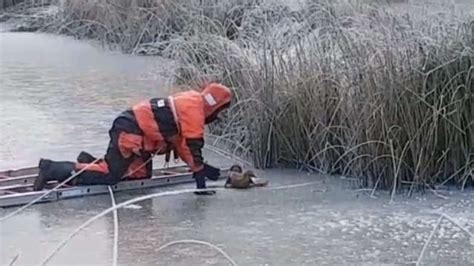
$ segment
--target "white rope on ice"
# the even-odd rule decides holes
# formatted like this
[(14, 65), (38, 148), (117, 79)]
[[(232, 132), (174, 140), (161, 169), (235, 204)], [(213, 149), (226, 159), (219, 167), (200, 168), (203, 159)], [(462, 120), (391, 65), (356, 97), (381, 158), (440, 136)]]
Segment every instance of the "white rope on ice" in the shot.
[(18, 259), (19, 257), (19, 253), (17, 253), (12, 259), (8, 265), (11, 266), (13, 266)]
[[(85, 228), (94, 221), (115, 210), (126, 206), (134, 203), (157, 197), (168, 196), (194, 192), (201, 191), (225, 191), (229, 189), (221, 188), (208, 188), (206, 189), (187, 189), (172, 191), (160, 192), (142, 196), (131, 199), (111, 207), (94, 216), (78, 227), (65, 239), (44, 259), (41, 265), (44, 265), (50, 261), (56, 253), (60, 251), (73, 237)], [(313, 184), (320, 183), (318, 182), (310, 182), (306, 183), (268, 188), (264, 190), (292, 188), (307, 186)]]
[(446, 219), (450, 221), (453, 224), (463, 231), (472, 239), (474, 239), (474, 234), (472, 233), (466, 228), (462, 226), (451, 217), (444, 213), (440, 214)]
[[(56, 253), (60, 251), (60, 249), (66, 245), (74, 236), (85, 228), (90, 224), (96, 220), (106, 215), (112, 211), (134, 203), (157, 197), (187, 193), (198, 191), (206, 191), (217, 190), (215, 189), (199, 189), (201, 190), (193, 189), (186, 189), (184, 190), (170, 191), (155, 193), (134, 198), (121, 203), (111, 207), (94, 216), (81, 225), (77, 228), (65, 239), (59, 244), (57, 248), (52, 251), (44, 260), (40, 265), (44, 265), (49, 262)], [(222, 188), (218, 190), (223, 190)]]
[(444, 213), (439, 213), (440, 216), (435, 226), (432, 230), (420, 253), (420, 254), (416, 262), (416, 266), (419, 266), (421, 262), (423, 256), (437, 229), (440, 225), (443, 219), (445, 219), (449, 221), (463, 231), (466, 235), (470, 237), (470, 239), (474, 239), (474, 234), (472, 233), (466, 228), (462, 226), (451, 217)]
[[(114, 211), (113, 209), (114, 229), (113, 249), (112, 266), (117, 266), (118, 260), (118, 237), (119, 233), (118, 220), (118, 213), (116, 208)], [(116, 202), (114, 196), (111, 186), (108, 186), (110, 197), (111, 197), (112, 207), (116, 207)]]
[(431, 241), (437, 229), (441, 223), (444, 217), (442, 216), (440, 216), (436, 224), (432, 230), (420, 253), (418, 258), (416, 262), (416, 266), (419, 266), (421, 262), (423, 256), (426, 250), (426, 249)]
[(229, 261), (231, 265), (237, 266), (237, 264), (225, 251), (213, 244), (205, 241), (190, 239), (186, 239), (184, 240), (172, 241), (160, 247), (156, 250), (154, 251), (156, 252), (160, 251), (170, 246), (180, 244), (195, 244), (204, 245), (212, 248), (216, 250), (220, 253)]
[(315, 184), (319, 184), (322, 182), (316, 181), (314, 182), (310, 182), (297, 184), (291, 185), (287, 185), (275, 187), (270, 187), (262, 188), (265, 190), (277, 190), (286, 189), (302, 187), (311, 185)]

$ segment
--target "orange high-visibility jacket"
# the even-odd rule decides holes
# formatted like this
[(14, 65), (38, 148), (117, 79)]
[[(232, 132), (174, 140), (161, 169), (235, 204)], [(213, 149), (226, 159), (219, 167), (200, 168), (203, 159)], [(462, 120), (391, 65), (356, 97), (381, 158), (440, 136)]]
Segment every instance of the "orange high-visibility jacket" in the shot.
[[(130, 109), (123, 112), (120, 116), (128, 121), (126, 126), (121, 127), (125, 133), (121, 133), (118, 143), (121, 154), (127, 158), (135, 153), (142, 151), (160, 154), (164, 154), (173, 147), (178, 153), (180, 157), (195, 173), (203, 168), (202, 148), (204, 144), (204, 132), (205, 124), (212, 121), (218, 113), (230, 105), (232, 95), (229, 87), (216, 83), (210, 83), (201, 92), (189, 91), (177, 93), (167, 98), (155, 98), (138, 103)], [(102, 163), (93, 167), (95, 171), (108, 173), (108, 167)], [(78, 165), (77, 169), (83, 168)]]
[(192, 168), (193, 172), (198, 171), (203, 168), (202, 148), (204, 144), (204, 132), (205, 124), (210, 121), (222, 110), (228, 107), (232, 97), (230, 89), (220, 84), (212, 83), (205, 87), (202, 92), (192, 91), (188, 91), (176, 94), (170, 97), (171, 99), (173, 110), (179, 129), (179, 137), (175, 142), (179, 156), (184, 161)]

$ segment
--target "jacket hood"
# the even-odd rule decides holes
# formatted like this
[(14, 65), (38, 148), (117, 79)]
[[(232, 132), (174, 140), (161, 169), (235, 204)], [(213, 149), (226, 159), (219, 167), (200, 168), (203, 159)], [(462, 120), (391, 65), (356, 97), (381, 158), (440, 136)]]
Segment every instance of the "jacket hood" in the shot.
[(217, 114), (221, 111), (229, 106), (232, 99), (232, 93), (230, 88), (218, 83), (211, 83), (206, 85), (201, 93), (204, 99), (204, 114), (206, 118), (218, 115)]

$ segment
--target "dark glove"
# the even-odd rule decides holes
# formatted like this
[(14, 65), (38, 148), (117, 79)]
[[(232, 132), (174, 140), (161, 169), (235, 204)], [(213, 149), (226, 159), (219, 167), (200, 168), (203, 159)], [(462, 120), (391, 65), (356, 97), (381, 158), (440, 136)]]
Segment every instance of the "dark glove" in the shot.
[(204, 166), (205, 176), (207, 176), (210, 180), (217, 181), (220, 176), (220, 169), (212, 166), (205, 163)]
[[(206, 189), (205, 176), (206, 178), (206, 171), (204, 167), (202, 170), (193, 174), (193, 178), (195, 178), (196, 182), (196, 188), (199, 189)], [(216, 194), (216, 191), (212, 190), (208, 191), (199, 191), (193, 192), (197, 195), (212, 195)]]

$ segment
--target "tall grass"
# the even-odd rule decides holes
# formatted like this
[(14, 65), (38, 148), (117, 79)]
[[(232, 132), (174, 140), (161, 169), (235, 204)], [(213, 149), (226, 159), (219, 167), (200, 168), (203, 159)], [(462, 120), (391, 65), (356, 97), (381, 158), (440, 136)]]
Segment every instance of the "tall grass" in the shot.
[(183, 0), (103, 0), (95, 1), (91, 0), (79, 1), (66, 0), (63, 4), (57, 20), (45, 30), (68, 34), (80, 38), (89, 38), (101, 40), (112, 47), (121, 49), (127, 53), (137, 53), (144, 52), (148, 54), (158, 54), (167, 44), (172, 39), (178, 36), (182, 37), (189, 36), (202, 32), (218, 35), (231, 36), (235, 30), (235, 26), (231, 23), (238, 19), (243, 10), (257, 3), (257, 0), (228, 0), (224, 1), (210, 0), (189, 1)]
[(307, 1), (300, 8), (291, 9), (284, 5), (266, 1), (234, 0), (219, 1), (121, 0), (75, 1), (67, 0), (62, 8), (54, 30), (84, 38), (96, 38), (129, 53), (159, 54), (176, 60), (179, 64), (175, 77), (178, 84), (198, 85), (211, 80), (219, 80), (235, 89), (236, 100), (223, 122), (209, 127), (217, 143), (223, 143), (234, 153), (251, 158), (257, 167), (289, 166), (360, 178), (365, 186), (388, 189), (427, 187), (453, 182), (463, 186), (474, 176), (474, 21), (472, 15), (460, 15), (454, 11), (431, 13), (429, 9), (403, 12), (361, 2), (354, 3)]
[[(164, 53), (181, 61), (182, 65), (177, 74), (178, 80), (192, 81), (197, 78), (210, 76), (223, 81), (236, 89), (239, 98), (228, 119), (233, 122), (220, 127), (218, 132), (247, 149), (258, 167), (269, 167), (279, 164), (317, 169), (326, 173), (347, 175), (360, 178), (366, 186), (397, 189), (406, 184), (412, 189), (419, 185), (431, 187), (444, 182), (455, 181), (464, 186), (473, 173), (474, 163), (474, 69), (473, 65), (474, 33), (472, 17), (462, 20), (454, 14), (428, 15), (398, 15), (373, 6), (327, 5), (310, 2), (293, 20), (290, 14), (279, 21), (267, 22), (268, 6), (255, 7), (253, 12), (265, 14), (259, 35), (235, 41), (205, 33), (195, 35), (185, 41), (180, 39)], [(257, 21), (258, 17), (250, 17), (248, 21)]]

